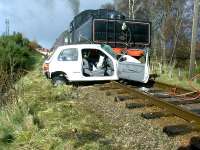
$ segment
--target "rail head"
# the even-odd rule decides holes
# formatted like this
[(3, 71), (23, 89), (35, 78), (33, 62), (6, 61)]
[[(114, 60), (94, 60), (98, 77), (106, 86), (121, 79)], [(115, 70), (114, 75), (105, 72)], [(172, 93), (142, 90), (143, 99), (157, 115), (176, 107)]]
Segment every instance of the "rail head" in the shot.
[(124, 85), (114, 81), (113, 83), (112, 81), (112, 86), (116, 86), (121, 88), (126, 91), (131, 95), (137, 95), (144, 99), (145, 100), (149, 100), (150, 103), (154, 104), (154, 105), (167, 110), (168, 112), (173, 114), (189, 122), (195, 126), (199, 131), (200, 129), (200, 116), (194, 113), (182, 108), (179, 106), (174, 105), (166, 101), (154, 96), (150, 95), (146, 93), (144, 93), (132, 87)]

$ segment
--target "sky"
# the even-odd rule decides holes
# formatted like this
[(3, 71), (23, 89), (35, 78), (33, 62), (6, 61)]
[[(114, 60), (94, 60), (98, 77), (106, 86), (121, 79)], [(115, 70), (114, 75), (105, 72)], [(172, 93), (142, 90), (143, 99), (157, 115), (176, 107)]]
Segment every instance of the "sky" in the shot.
[[(69, 28), (69, 24), (72, 19), (74, 15), (68, 0), (0, 0), (0, 34), (4, 33), (6, 29), (5, 24), (5, 20), (9, 18), (10, 26), (10, 33), (14, 32), (14, 31), (22, 33), (23, 35), (31, 40), (35, 40), (44, 47), (51, 48), (55, 40), (59, 35), (63, 31)], [(108, 2), (112, 2), (112, 0), (80, 0), (80, 11), (87, 9), (97, 9), (103, 4)]]

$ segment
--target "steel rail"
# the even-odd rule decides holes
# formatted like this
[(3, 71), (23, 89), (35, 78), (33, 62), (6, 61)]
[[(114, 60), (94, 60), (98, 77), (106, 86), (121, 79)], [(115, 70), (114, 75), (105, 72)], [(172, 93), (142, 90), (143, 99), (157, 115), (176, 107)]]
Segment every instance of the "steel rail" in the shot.
[(177, 90), (177, 92), (185, 93), (192, 92), (190, 89), (183, 88), (176, 85), (171, 85), (164, 83), (156, 81), (154, 84), (154, 87), (158, 87), (164, 89), (171, 90), (172, 88), (176, 88)]
[(194, 113), (180, 107), (181, 106), (174, 105), (166, 101), (156, 97), (142, 92), (132, 87), (121, 84), (117, 82), (113, 82), (112, 81), (111, 86), (115, 87), (119, 87), (126, 91), (132, 96), (138, 95), (144, 99), (148, 99), (150, 102), (150, 103), (154, 104), (154, 105), (167, 110), (170, 113), (174, 114), (174, 115), (179, 117), (187, 121), (193, 125), (195, 125), (194, 126), (196, 130), (200, 130), (200, 116)]

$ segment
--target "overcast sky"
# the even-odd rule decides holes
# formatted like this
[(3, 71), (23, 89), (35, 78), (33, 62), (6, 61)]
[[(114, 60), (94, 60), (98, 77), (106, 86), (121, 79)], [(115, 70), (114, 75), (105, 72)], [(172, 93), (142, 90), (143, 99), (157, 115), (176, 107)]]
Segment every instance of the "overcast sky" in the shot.
[[(73, 12), (70, 7), (68, 0), (0, 0), (0, 34), (3, 34), (5, 31), (5, 18), (9, 19), (10, 23), (10, 34), (14, 31), (23, 33), (24, 36), (32, 40), (37, 40), (41, 45), (45, 47), (50, 48), (55, 40), (61, 32), (68, 28), (69, 24), (73, 17)], [(112, 2), (112, 0), (80, 0), (80, 10), (91, 9), (97, 9), (103, 4), (107, 2)]]

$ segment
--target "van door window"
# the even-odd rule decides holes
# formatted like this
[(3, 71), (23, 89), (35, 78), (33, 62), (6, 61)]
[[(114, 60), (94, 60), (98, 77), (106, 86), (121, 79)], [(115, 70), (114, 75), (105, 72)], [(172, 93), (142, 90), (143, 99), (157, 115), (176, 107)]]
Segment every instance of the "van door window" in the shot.
[(58, 57), (58, 60), (61, 61), (77, 61), (78, 59), (78, 50), (75, 48), (71, 48), (69, 49), (65, 49), (62, 51), (61, 52)]
[(91, 76), (101, 76), (99, 77), (108, 76), (112, 76), (114, 73), (114, 66), (112, 60), (105, 54), (101, 51), (96, 49), (82, 49), (82, 54), (83, 66), (82, 64), (83, 75), (88, 77)]

